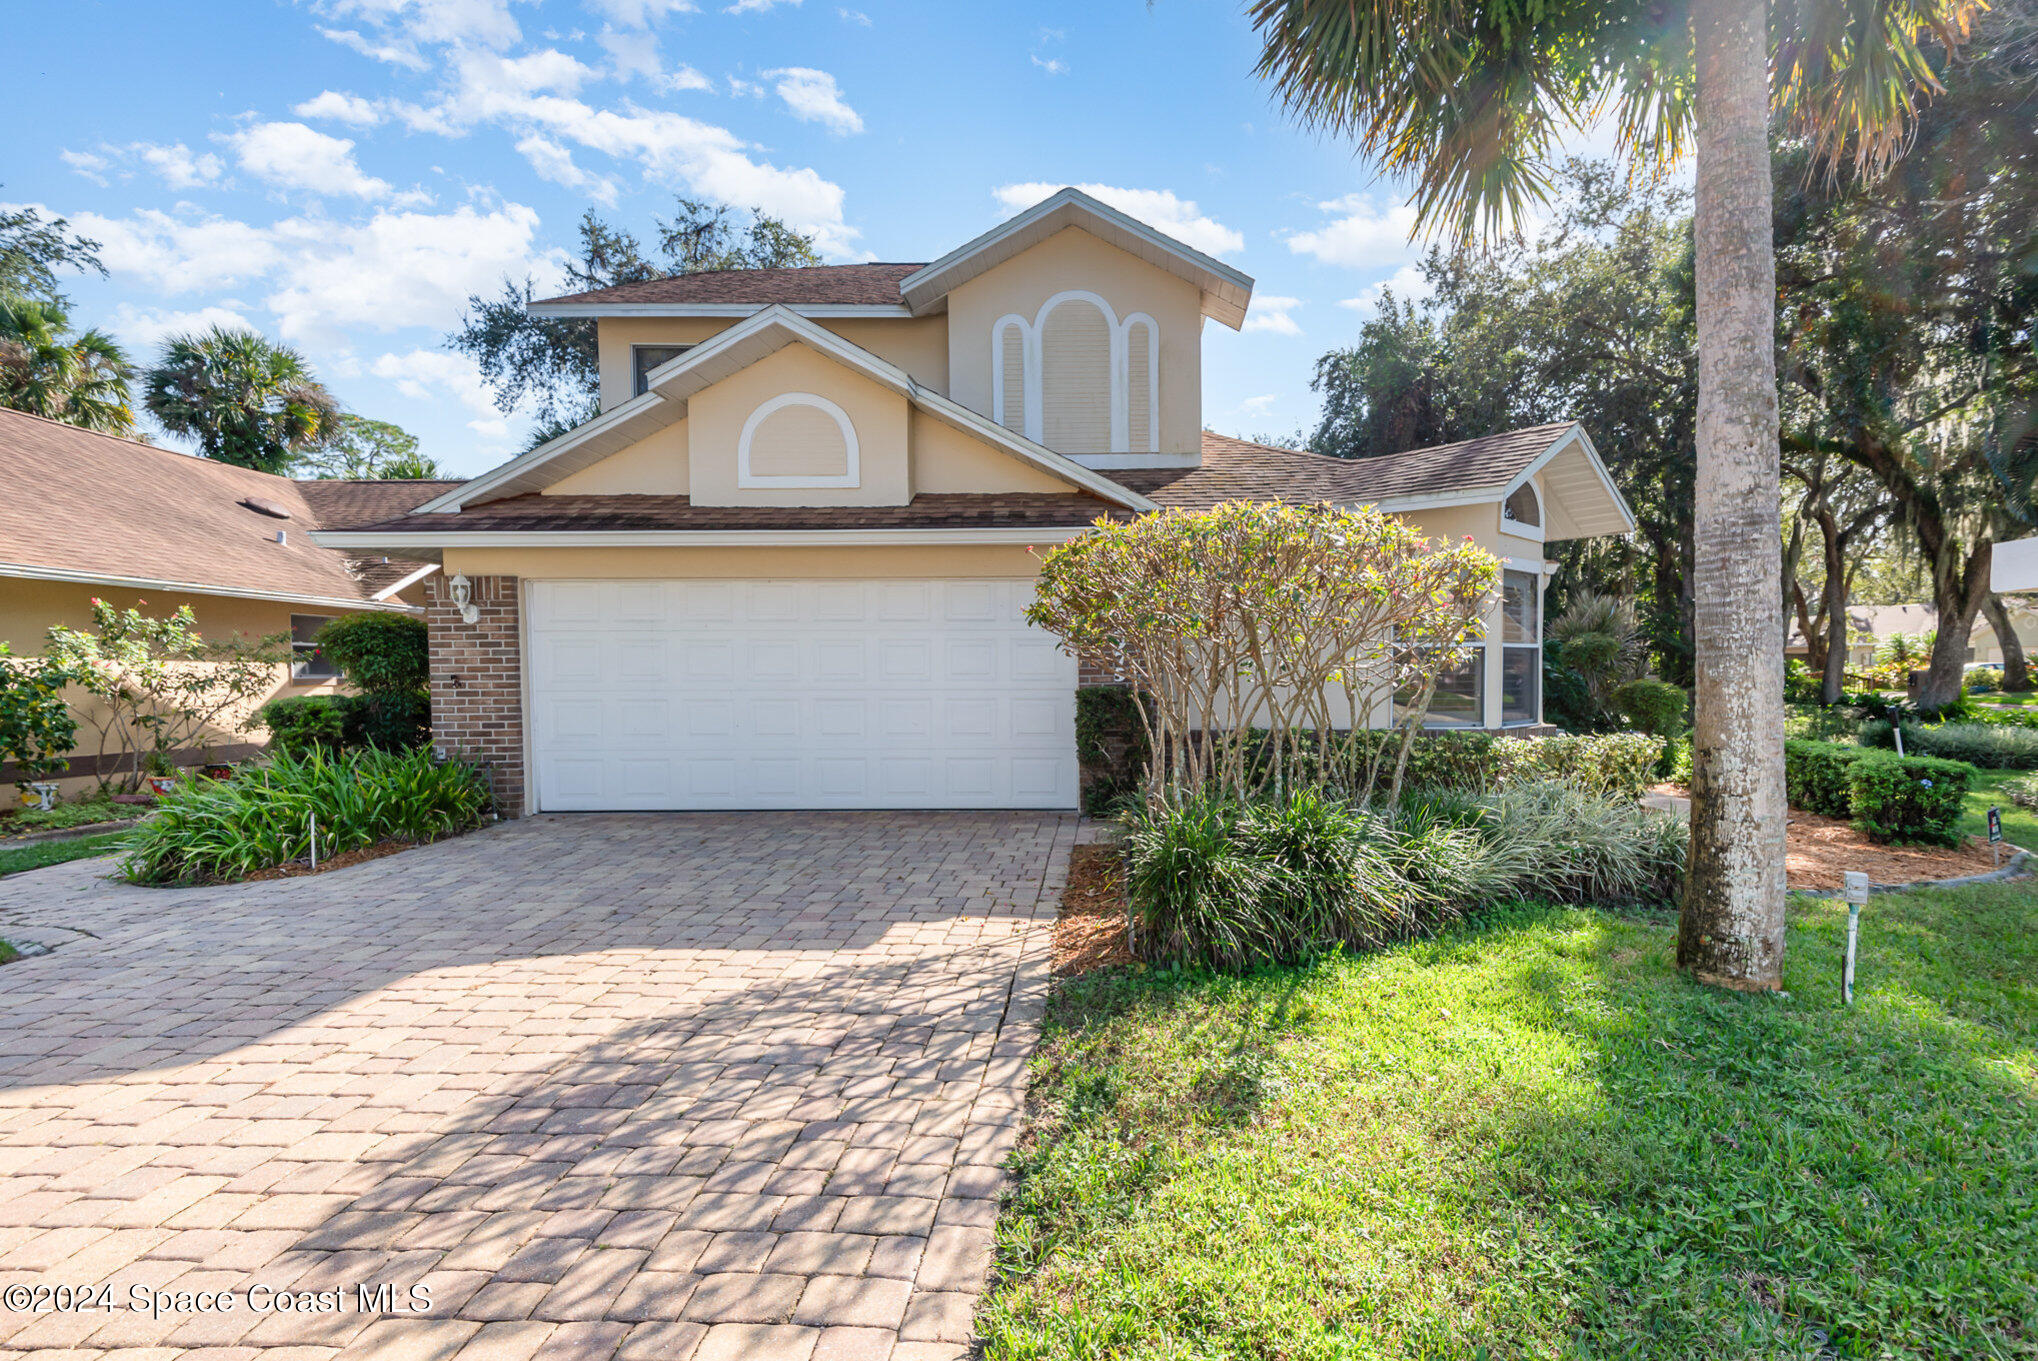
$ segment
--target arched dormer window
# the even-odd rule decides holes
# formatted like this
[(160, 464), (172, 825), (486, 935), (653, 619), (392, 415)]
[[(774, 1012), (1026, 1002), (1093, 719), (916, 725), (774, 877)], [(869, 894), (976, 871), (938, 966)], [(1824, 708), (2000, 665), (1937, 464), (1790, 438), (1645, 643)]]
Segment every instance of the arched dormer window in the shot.
[(788, 392), (771, 398), (753, 410), (742, 427), (738, 442), (738, 486), (746, 489), (856, 487), (860, 485), (859, 442), (848, 414), (830, 399), (812, 393)]
[(1542, 520), (1539, 501), (1531, 484), (1525, 482), (1504, 500), (1502, 511), (1503, 520), (1534, 528), (1541, 528)]
[(992, 326), (992, 414), (1002, 424), (1058, 451), (1072, 454), (1158, 452), (1158, 331), (1152, 317), (1136, 312), (1120, 320), (1104, 298), (1080, 289), (1050, 296), (1031, 320), (1012, 313), (998, 319)]

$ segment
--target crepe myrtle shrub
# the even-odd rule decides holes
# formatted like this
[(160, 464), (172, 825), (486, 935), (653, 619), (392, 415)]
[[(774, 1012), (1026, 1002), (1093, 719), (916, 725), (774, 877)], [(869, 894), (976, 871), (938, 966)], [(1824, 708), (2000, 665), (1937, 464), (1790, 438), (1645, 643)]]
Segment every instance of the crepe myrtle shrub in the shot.
[[(1146, 701), (1139, 708), (1150, 747), (1146, 797), (1160, 802), (1186, 791), (1211, 789), (1241, 800), (1287, 787), (1297, 762), (1327, 773), (1333, 786), (1371, 794), (1384, 767), (1390, 798), (1398, 791), (1409, 752), (1439, 678), (1477, 631), (1499, 575), (1498, 559), (1472, 544), (1428, 540), (1415, 527), (1375, 509), (1230, 501), (1207, 511), (1165, 510), (1120, 523), (1101, 519), (1087, 532), (1045, 554), (1028, 620), (1058, 637), (1065, 650), (1122, 678)], [(1368, 751), (1364, 770), (1343, 769), (1337, 727), (1369, 728), (1384, 705), (1397, 740)]]
[(13, 763), (24, 785), (61, 773), (69, 765), (62, 755), (75, 745), (78, 723), (63, 693), (75, 677), (60, 661), (49, 657), (15, 657), (6, 642), (0, 642), (0, 761)]
[(102, 785), (110, 784), (109, 751), (124, 757), (124, 788), (137, 788), (143, 767), (164, 768), (174, 751), (239, 728), (256, 702), (276, 686), (289, 659), (288, 641), (282, 634), (255, 638), (237, 634), (217, 641), (200, 634), (189, 604), (161, 616), (144, 612), (145, 600), (123, 610), (94, 597), (91, 627), (83, 630), (60, 625), (48, 629), (44, 654), (71, 673), (74, 683), (95, 701), (83, 707), (86, 723), (96, 732)]

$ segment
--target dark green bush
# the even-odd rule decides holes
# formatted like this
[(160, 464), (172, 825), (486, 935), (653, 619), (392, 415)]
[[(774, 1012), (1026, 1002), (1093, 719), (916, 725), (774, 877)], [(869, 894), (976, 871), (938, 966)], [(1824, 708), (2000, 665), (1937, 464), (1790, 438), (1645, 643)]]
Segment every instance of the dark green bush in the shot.
[(425, 748), (396, 753), (367, 750), (337, 755), (315, 746), (303, 757), (280, 754), (242, 768), (231, 781), (192, 781), (159, 798), (155, 814), (133, 832), (120, 872), (132, 882), (146, 884), (225, 882), (239, 880), (256, 871), (308, 857), (315, 821), (320, 859), (390, 840), (431, 841), (478, 827), (490, 807), (487, 785), (476, 769), (459, 761), (436, 765)]
[[(1636, 799), (1647, 786), (1662, 749), (1662, 739), (1646, 733), (1562, 734), (1534, 737), (1444, 731), (1419, 734), (1410, 754), (1403, 790), (1442, 789), (1489, 792), (1515, 782), (1561, 779), (1592, 791), (1619, 793)], [(1386, 730), (1364, 730), (1342, 736), (1354, 747), (1351, 763), (1397, 736)], [(1390, 771), (1383, 769), (1380, 792), (1384, 791)]]
[(279, 696), (257, 710), (256, 722), (270, 731), (272, 751), (294, 757), (303, 757), (318, 749), (336, 751), (344, 745), (345, 715), (339, 697), (328, 695)]
[(1080, 685), (1076, 693), (1076, 746), (1082, 773), (1082, 809), (1093, 817), (1108, 814), (1138, 790), (1147, 770), (1151, 752), (1150, 739), (1133, 691), (1124, 685)]
[(317, 645), (362, 694), (424, 692), (428, 685), (428, 631), (424, 620), (408, 614), (364, 611), (335, 618), (318, 632)]
[(1638, 679), (1616, 687), (1612, 694), (1613, 703), (1634, 729), (1662, 737), (1672, 737), (1683, 730), (1689, 698), (1682, 687), (1658, 680)]
[(338, 697), (343, 723), (343, 743), (348, 748), (373, 748), (386, 751), (401, 751), (425, 745), (430, 741), (430, 699), (425, 693), (387, 692)]
[(1835, 743), (1804, 740), (1788, 740), (1784, 743), (1787, 796), (1792, 806), (1824, 816), (1844, 818), (1852, 814), (1849, 780), (1850, 767), (1869, 753), (1866, 748)]
[(1854, 826), (1878, 841), (1956, 846), (1961, 843), (1955, 827), (1975, 771), (1971, 765), (1928, 757), (1899, 758), (1877, 752), (1853, 763), (1848, 774)]

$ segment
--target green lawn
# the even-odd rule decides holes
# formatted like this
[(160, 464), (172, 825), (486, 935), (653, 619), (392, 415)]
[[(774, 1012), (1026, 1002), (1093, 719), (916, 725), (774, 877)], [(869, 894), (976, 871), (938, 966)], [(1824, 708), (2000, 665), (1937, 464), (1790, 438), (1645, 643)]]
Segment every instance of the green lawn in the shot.
[(0, 877), (91, 856), (109, 854), (118, 849), (125, 834), (121, 832), (110, 832), (64, 840), (38, 842), (24, 845), (9, 845), (0, 841)]
[(8, 838), (87, 825), (100, 822), (132, 820), (144, 813), (146, 809), (114, 803), (110, 798), (95, 798), (81, 801), (59, 803), (47, 811), (23, 808), (0, 820), (0, 845)]
[(1970, 697), (1974, 702), (2004, 707), (2027, 707), (2038, 706), (2038, 691), (2013, 692), (1970, 693)]
[(2023, 883), (1877, 897), (1865, 913), (1856, 1008), (1837, 1000), (1845, 912), (1827, 900), (1794, 900), (1784, 997), (1738, 998), (1683, 982), (1674, 971), (1674, 922), (1522, 907), (1427, 944), (1236, 979), (1112, 970), (1062, 987), (1045, 1023), (1015, 1201), (1000, 1219), (998, 1281), (979, 1320), (994, 1358), (2011, 1357), (2038, 1353), (2038, 892)]

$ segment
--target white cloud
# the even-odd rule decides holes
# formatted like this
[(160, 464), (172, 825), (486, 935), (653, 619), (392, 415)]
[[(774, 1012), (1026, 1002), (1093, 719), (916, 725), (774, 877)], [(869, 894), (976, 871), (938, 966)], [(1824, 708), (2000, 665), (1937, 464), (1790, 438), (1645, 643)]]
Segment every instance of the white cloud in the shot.
[(512, 203), (485, 212), (468, 205), (444, 214), (380, 211), (364, 224), (347, 228), (321, 219), (291, 219), (277, 224), (273, 232), (292, 254), (276, 275), (282, 286), (264, 299), (285, 338), (319, 340), (353, 326), (386, 331), (412, 325), (444, 330), (455, 324), (469, 294), (491, 292), (504, 275), (557, 267), (556, 253), (541, 253), (534, 243), (539, 216), (532, 208)]
[(400, 393), (417, 401), (437, 402), (449, 397), (465, 405), (474, 415), (467, 426), (486, 437), (500, 438), (508, 434), (508, 424), (481, 379), (473, 359), (441, 351), (414, 349), (406, 354), (384, 353), (370, 364), (369, 373), (391, 383)]
[(730, 96), (740, 98), (762, 98), (765, 92), (761, 84), (730, 75), (727, 80)]
[(225, 170), (220, 157), (208, 152), (194, 155), (186, 145), (180, 142), (166, 145), (138, 142), (129, 145), (128, 151), (137, 156), (157, 172), (168, 186), (174, 189), (194, 188), (217, 181)]
[(415, 48), (407, 44), (372, 39), (357, 30), (322, 27), (319, 31), (326, 38), (372, 59), (418, 71), (428, 70), (429, 63)]
[(109, 183), (104, 173), (111, 167), (111, 161), (106, 156), (90, 152), (62, 150), (59, 158), (75, 172), (97, 184), (104, 186)]
[(724, 12), (731, 14), (758, 13), (768, 12), (782, 5), (798, 7), (803, 0), (737, 0), (737, 3), (728, 6)]
[(517, 142), (516, 149), (542, 178), (567, 188), (582, 192), (601, 203), (612, 206), (617, 200), (618, 185), (611, 179), (589, 173), (575, 163), (569, 150), (555, 141), (533, 132)]
[(235, 329), (258, 329), (239, 308), (240, 304), (227, 300), (223, 304), (182, 311), (153, 308), (138, 308), (127, 302), (115, 307), (107, 327), (127, 345), (131, 353), (151, 349), (170, 335), (204, 331), (216, 327)]
[(873, 21), (867, 13), (845, 7), (838, 7), (837, 12), (839, 17), (844, 21), (864, 27), (870, 27)]
[(777, 78), (776, 91), (791, 112), (802, 121), (821, 123), (839, 136), (863, 131), (863, 119), (846, 103), (833, 74), (813, 68), (792, 67), (765, 72), (765, 79)]
[(327, 120), (358, 127), (371, 127), (380, 123), (384, 116), (382, 111), (373, 101), (354, 95), (326, 89), (317, 96), (294, 106), (292, 111), (301, 117)]
[(263, 276), (283, 258), (269, 231), (227, 218), (177, 218), (158, 210), (144, 209), (123, 220), (90, 213), (71, 214), (72, 225), (79, 233), (101, 242), (101, 258), (112, 274), (134, 274), (154, 289), (167, 294), (206, 290)]
[[(325, 0), (320, 9), (342, 20), (359, 20), (383, 37), (389, 49), (416, 57), (419, 45), (453, 45), (501, 50), (521, 40), (521, 32), (510, 12), (510, 0)], [(413, 64), (391, 53), (358, 47), (365, 55), (406, 65)], [(329, 30), (326, 35), (340, 41), (348, 40)]]
[(1301, 334), (1301, 329), (1290, 314), (1303, 303), (1299, 298), (1271, 295), (1262, 295), (1252, 298), (1242, 330), (1246, 332), (1266, 332), (1292, 336)]
[[(78, 173), (102, 185), (108, 184), (107, 174), (120, 164), (139, 161), (155, 171), (171, 189), (186, 189), (200, 187), (217, 181), (225, 169), (220, 158), (210, 153), (193, 154), (184, 143), (164, 144), (134, 142), (121, 147), (102, 142), (96, 152), (61, 151), (60, 158)], [(124, 169), (120, 173), (125, 179), (130, 172)]]
[(673, 14), (694, 12), (697, 7), (689, 0), (590, 0), (590, 8), (613, 23), (626, 28), (645, 29)]
[(1066, 62), (1058, 58), (1051, 58), (1045, 59), (1037, 55), (1030, 55), (1031, 63), (1045, 72), (1051, 77), (1067, 74), (1069, 68)]
[(668, 72), (663, 69), (656, 38), (647, 33), (620, 32), (606, 27), (596, 39), (609, 56), (609, 74), (620, 80), (643, 79), (655, 87), (676, 91), (694, 90), (711, 91), (714, 87), (711, 80), (693, 67), (683, 64)]
[(1261, 394), (1242, 400), (1238, 405), (1239, 411), (1245, 414), (1254, 415), (1264, 414), (1278, 399), (1278, 394)]
[(322, 195), (344, 195), (366, 199), (386, 198), (391, 188), (387, 182), (364, 173), (354, 158), (354, 141), (320, 133), (301, 122), (256, 123), (238, 132), (222, 135), (221, 140), (233, 149), (242, 168), (261, 179), (281, 187), (302, 189)]
[(1339, 214), (1335, 219), (1314, 230), (1291, 233), (1285, 241), (1291, 251), (1312, 256), (1322, 263), (1359, 268), (1376, 267), (1407, 258), (1415, 248), (1410, 239), (1416, 223), (1415, 209), (1404, 203), (1380, 207), (1364, 196), (1355, 194), (1318, 204), (1322, 212)]
[[(1243, 249), (1242, 234), (1201, 213), (1196, 202), (1180, 198), (1171, 191), (1127, 188), (1092, 183), (1074, 186), (1083, 192), (1208, 255), (1222, 255)], [(1006, 184), (992, 191), (1000, 204), (1010, 212), (1022, 211), (1061, 189), (1063, 185), (1046, 182)]]
[(1418, 263), (1401, 266), (1390, 278), (1375, 283), (1359, 296), (1340, 300), (1338, 306), (1369, 315), (1379, 307), (1384, 290), (1391, 289), (1397, 299), (1405, 301), (1419, 301), (1430, 296), (1433, 287)]

